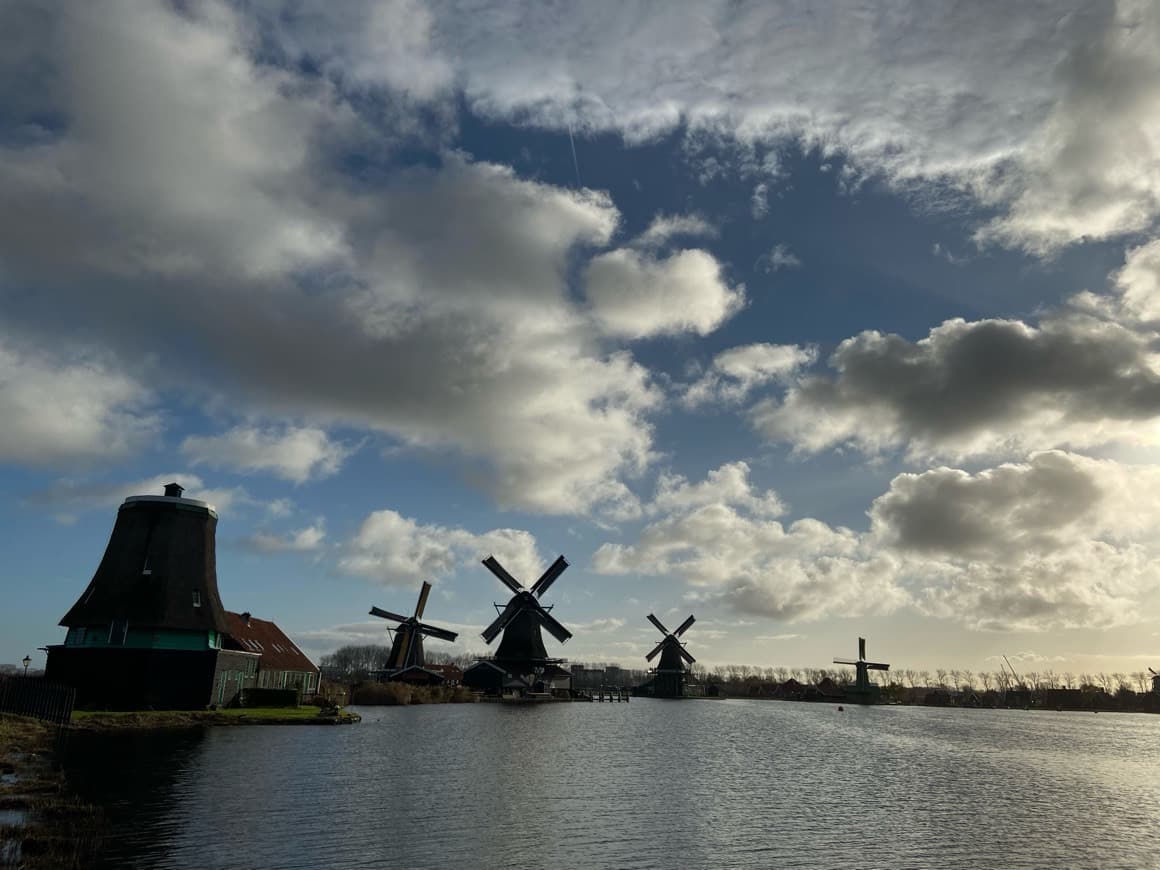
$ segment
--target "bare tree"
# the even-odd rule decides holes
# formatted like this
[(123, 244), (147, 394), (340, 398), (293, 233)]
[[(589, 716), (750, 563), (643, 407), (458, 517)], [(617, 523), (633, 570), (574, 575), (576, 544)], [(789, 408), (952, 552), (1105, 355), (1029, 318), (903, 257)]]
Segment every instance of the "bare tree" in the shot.
[(979, 674), (979, 678), (985, 692), (990, 692), (992, 688), (993, 682), (992, 674), (986, 671), (981, 671)]

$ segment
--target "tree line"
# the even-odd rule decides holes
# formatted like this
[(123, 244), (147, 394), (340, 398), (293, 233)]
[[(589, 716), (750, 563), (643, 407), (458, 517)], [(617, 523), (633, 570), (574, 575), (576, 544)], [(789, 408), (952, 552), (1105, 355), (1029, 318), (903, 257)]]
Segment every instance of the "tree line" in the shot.
[[(877, 672), (872, 675), (881, 685), (952, 692), (1003, 691), (1020, 688), (1036, 691), (1059, 689), (1101, 690), (1108, 694), (1127, 692), (1147, 693), (1152, 689), (1152, 675), (1146, 671), (1102, 673), (1045, 670), (1020, 672), (1018, 679), (1006, 670), (920, 669), (897, 668), (887, 672)], [(740, 688), (762, 683), (783, 683), (792, 678), (800, 683), (817, 685), (828, 678), (841, 686), (854, 680), (853, 668), (813, 668), (732, 664), (708, 668), (695, 663), (690, 669), (693, 677), (701, 682), (718, 684), (728, 689)], [(383, 644), (347, 645), (323, 657), (320, 663), (327, 678), (353, 681), (365, 679), (371, 673), (385, 669), (391, 649)], [(622, 668), (612, 662), (572, 662), (589, 670), (612, 671), (622, 685), (636, 685), (649, 678), (645, 668)], [(425, 660), (433, 664), (447, 664), (465, 668), (486, 655), (482, 653), (452, 654), (440, 651), (426, 651)]]

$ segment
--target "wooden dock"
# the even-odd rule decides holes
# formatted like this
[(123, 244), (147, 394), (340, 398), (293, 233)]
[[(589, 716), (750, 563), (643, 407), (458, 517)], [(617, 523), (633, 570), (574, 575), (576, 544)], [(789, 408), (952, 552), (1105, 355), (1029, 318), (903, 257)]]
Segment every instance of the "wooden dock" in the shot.
[(631, 691), (627, 688), (623, 687), (603, 686), (602, 684), (593, 696), (596, 701), (602, 702), (606, 701), (611, 702), (622, 702), (629, 703), (631, 696)]

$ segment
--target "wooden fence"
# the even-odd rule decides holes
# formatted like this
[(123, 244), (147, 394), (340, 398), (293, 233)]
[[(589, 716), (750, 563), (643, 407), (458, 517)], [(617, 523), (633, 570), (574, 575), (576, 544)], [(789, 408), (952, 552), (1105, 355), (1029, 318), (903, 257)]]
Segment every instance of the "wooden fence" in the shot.
[(18, 676), (0, 675), (0, 712), (36, 718), (62, 725), (69, 724), (75, 697), (74, 689), (45, 682), (43, 679)]

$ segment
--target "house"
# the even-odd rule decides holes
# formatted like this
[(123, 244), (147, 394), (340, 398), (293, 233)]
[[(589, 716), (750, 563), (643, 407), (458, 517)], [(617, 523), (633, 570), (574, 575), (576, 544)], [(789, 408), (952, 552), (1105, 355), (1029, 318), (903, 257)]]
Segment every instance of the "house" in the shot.
[[(275, 623), (254, 617), (249, 612), (237, 613), (225, 611), (227, 627), (224, 647), (252, 657), (251, 680), (238, 683), (237, 690), (294, 690), (299, 700), (317, 693), (320, 683), (320, 671), (279, 628)], [(229, 687), (220, 692), (223, 698), (229, 698)]]

